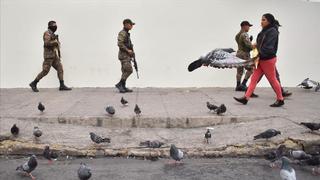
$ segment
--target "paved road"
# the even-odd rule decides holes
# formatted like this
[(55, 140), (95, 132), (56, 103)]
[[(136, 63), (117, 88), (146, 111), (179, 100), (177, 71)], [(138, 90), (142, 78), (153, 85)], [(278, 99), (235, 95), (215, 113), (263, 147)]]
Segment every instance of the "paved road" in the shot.
[[(109, 180), (114, 179), (120, 180), (123, 179), (138, 180), (145, 179), (156, 180), (160, 179), (193, 180), (199, 179), (208, 180), (216, 179), (223, 180), (279, 180), (279, 169), (271, 169), (268, 165), (267, 161), (260, 159), (242, 159), (230, 158), (208, 159), (186, 159), (182, 165), (168, 165), (168, 159), (162, 159), (155, 161), (117, 158), (112, 159), (108, 158), (100, 158), (98, 159), (77, 159), (62, 161), (55, 161), (53, 165), (48, 165), (46, 160), (40, 159), (38, 168), (34, 171), (33, 175), (39, 180), (77, 180), (77, 169), (81, 161), (87, 163), (92, 169), (93, 174), (92, 179), (100, 180), (105, 179)], [(16, 172), (15, 171), (16, 166), (24, 162), (27, 158), (13, 159), (0, 158), (0, 171), (1, 179), (12, 180), (30, 179)], [(295, 167), (298, 180), (318, 180), (320, 176), (315, 176), (310, 173), (310, 167), (305, 167), (293, 166)]]

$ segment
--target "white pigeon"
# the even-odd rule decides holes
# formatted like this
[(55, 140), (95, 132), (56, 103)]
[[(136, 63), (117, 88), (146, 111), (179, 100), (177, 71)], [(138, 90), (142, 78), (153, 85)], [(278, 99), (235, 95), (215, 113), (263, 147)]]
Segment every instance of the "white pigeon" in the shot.
[(282, 164), (280, 172), (280, 176), (282, 180), (296, 180), (296, 176), (295, 171), (290, 165), (290, 160), (286, 157), (285, 156), (281, 158), (282, 162)]

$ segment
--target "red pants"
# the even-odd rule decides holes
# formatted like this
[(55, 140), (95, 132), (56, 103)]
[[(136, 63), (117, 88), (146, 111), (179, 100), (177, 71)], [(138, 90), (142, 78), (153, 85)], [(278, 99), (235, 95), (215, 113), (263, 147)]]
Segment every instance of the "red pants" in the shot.
[(276, 77), (276, 70), (275, 65), (277, 60), (276, 57), (268, 60), (260, 60), (258, 65), (257, 69), (255, 69), (253, 74), (251, 78), (250, 84), (245, 94), (246, 99), (248, 100), (251, 96), (252, 92), (253, 93), (256, 86), (258, 82), (260, 77), (263, 75), (265, 75), (276, 94), (277, 96), (277, 100), (281, 100), (285, 99), (283, 98), (280, 84)]

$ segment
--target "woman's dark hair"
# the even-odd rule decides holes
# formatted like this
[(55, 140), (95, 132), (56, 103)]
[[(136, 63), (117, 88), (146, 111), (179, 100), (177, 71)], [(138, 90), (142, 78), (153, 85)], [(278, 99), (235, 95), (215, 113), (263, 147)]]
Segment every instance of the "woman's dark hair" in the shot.
[(265, 17), (270, 24), (270, 26), (276, 27), (280, 27), (281, 26), (278, 20), (276, 20), (274, 16), (272, 14), (268, 13), (264, 14), (263, 17)]

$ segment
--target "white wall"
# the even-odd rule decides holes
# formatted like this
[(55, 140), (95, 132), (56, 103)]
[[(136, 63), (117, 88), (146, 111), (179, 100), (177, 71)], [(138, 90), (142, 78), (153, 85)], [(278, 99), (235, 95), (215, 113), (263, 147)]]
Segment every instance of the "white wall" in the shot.
[[(42, 34), (46, 29), (48, 20), (56, 20), (58, 24), (58, 32), (62, 47), (63, 62), (65, 73), (65, 80), (68, 85), (76, 87), (100, 87), (113, 86), (120, 78), (120, 64), (117, 58), (118, 49), (116, 45), (117, 33), (122, 29), (122, 19), (130, 17), (137, 23), (132, 32), (132, 37), (135, 48), (140, 69), (140, 77), (138, 81), (133, 73), (129, 80), (129, 86), (185, 87), (202, 86), (234, 86), (236, 70), (222, 70), (210, 68), (201, 68), (191, 73), (187, 72), (187, 65), (204, 53), (217, 47), (237, 47), (234, 38), (239, 29), (239, 23), (243, 20), (248, 20), (255, 25), (252, 29), (251, 34), (256, 36), (260, 29), (259, 23), (262, 14), (268, 12), (273, 13), (282, 25), (280, 37), (278, 66), (283, 84), (287, 86), (294, 86), (304, 78), (309, 77), (316, 80), (320, 80), (320, 73), (319, 69), (320, 61), (319, 55), (320, 49), (320, 3), (311, 3), (297, 0), (157, 0), (1, 0), (1, 75), (0, 88), (26, 87), (40, 71), (43, 59), (43, 47)], [(54, 69), (40, 82), (39, 87), (56, 87), (58, 83), (55, 70)], [(261, 86), (269, 86), (266, 80), (262, 81)]]

